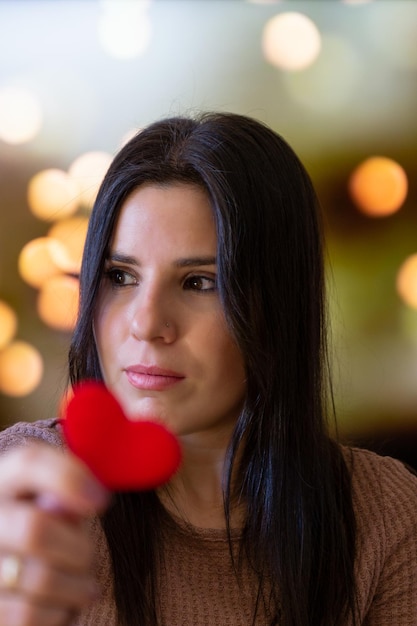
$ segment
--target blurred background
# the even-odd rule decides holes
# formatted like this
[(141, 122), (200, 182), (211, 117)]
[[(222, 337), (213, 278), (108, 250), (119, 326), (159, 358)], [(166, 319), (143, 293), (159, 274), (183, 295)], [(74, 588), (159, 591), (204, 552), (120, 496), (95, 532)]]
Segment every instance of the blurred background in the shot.
[(77, 276), (86, 225), (96, 189), (113, 155), (133, 132), (157, 118), (207, 109), (227, 110), (250, 115), (268, 123), (292, 145), (311, 174), (323, 207), (328, 248), (329, 295), (332, 326), (332, 364), (338, 424), (342, 437), (386, 449), (401, 445), (393, 454), (407, 454), (411, 463), (416, 450), (417, 408), (417, 3), (413, 0), (284, 0), (1, 0), (0, 5), (0, 427), (22, 420), (36, 420), (57, 414), (67, 382), (66, 355), (77, 304)]

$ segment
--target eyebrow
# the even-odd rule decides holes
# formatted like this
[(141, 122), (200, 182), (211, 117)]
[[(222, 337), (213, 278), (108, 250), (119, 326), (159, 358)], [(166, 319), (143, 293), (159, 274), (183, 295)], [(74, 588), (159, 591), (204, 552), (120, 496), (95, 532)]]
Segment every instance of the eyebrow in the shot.
[[(199, 266), (203, 266), (216, 265), (217, 261), (215, 256), (198, 256), (196, 257), (186, 257), (175, 260), (174, 265), (180, 268), (184, 267)], [(116, 262), (128, 265), (133, 265), (140, 266), (140, 262), (134, 257), (120, 253), (115, 252), (108, 255), (106, 260), (109, 261)]]
[(205, 256), (201, 257), (197, 257), (181, 258), (175, 261), (175, 265), (178, 267), (203, 266), (216, 265), (217, 261), (216, 262), (216, 257), (212, 256)]

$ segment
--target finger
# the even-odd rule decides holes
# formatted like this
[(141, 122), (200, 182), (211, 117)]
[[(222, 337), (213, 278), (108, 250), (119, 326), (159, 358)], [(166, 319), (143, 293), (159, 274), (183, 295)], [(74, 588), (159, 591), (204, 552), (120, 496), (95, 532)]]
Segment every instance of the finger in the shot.
[(93, 553), (93, 548), (85, 530), (82, 525), (73, 523), (44, 511), (25, 501), (9, 501), (3, 503), (0, 510), (0, 550), (6, 553), (15, 553), (21, 556), (41, 556), (53, 566), (75, 572), (82, 572), (90, 567)]
[(0, 595), (22, 595), (31, 602), (45, 606), (63, 607), (74, 612), (79, 611), (98, 596), (98, 586), (89, 574), (79, 575), (74, 575), (56, 568), (51, 567), (42, 560), (34, 558), (27, 558), (21, 561), (19, 576), (13, 589), (5, 589), (0, 586)]
[(0, 596), (0, 624), (6, 626), (69, 626), (74, 615), (67, 609), (58, 607), (46, 607), (29, 601), (22, 596), (13, 594)]
[(58, 507), (69, 512), (84, 515), (89, 514), (94, 510), (101, 510), (107, 505), (109, 498), (108, 492), (93, 476), (84, 464), (70, 453), (65, 453), (46, 444), (32, 443), (7, 452), (0, 460), (0, 498), (14, 498), (31, 496), (35, 497), (42, 494), (47, 494), (56, 501)]

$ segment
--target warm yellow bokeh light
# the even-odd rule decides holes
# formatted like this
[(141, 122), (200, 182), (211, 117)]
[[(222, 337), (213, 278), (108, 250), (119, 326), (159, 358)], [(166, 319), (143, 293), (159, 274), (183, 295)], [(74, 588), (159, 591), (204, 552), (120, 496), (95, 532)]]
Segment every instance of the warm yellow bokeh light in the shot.
[(0, 350), (4, 348), (13, 338), (16, 332), (17, 328), (17, 316), (14, 310), (5, 302), (0, 300)]
[(408, 188), (407, 176), (402, 166), (390, 158), (379, 156), (374, 156), (367, 159), (357, 166), (349, 179), (348, 188), (353, 201), (361, 211), (370, 216), (377, 217), (391, 215), (400, 209), (406, 199)]
[(64, 245), (58, 240), (51, 237), (39, 237), (28, 242), (21, 251), (18, 258), (18, 267), (19, 273), (23, 280), (33, 287), (38, 288), (48, 279), (62, 272), (62, 267), (70, 265), (70, 258)]
[(36, 348), (29, 344), (23, 341), (15, 341), (0, 352), (0, 390), (3, 394), (14, 397), (19, 397), (27, 395), (34, 391), (41, 381), (44, 369), (42, 356)]
[(28, 142), (35, 138), (42, 126), (42, 113), (40, 104), (35, 95), (28, 90), (21, 88), (9, 86), (0, 90), (0, 139), (10, 144), (16, 145)]
[(68, 172), (72, 179), (78, 187), (78, 196), (80, 201), (85, 207), (90, 208), (94, 203), (99, 187), (110, 164), (113, 158), (111, 154), (103, 151), (91, 151), (83, 154), (76, 158), (70, 166)]
[(417, 309), (417, 253), (412, 255), (405, 260), (398, 271), (396, 282), (397, 291), (402, 300), (411, 308)]
[(53, 239), (57, 240), (64, 246), (66, 253), (66, 257), (55, 258), (55, 262), (62, 271), (69, 274), (79, 274), (88, 225), (88, 218), (83, 216), (76, 216), (59, 221), (52, 225), (48, 232), (48, 236)]
[(321, 48), (321, 36), (314, 22), (305, 15), (297, 12), (286, 12), (277, 15), (268, 20), (264, 28), (262, 36), (262, 50), (267, 61), (281, 69), (292, 71), (301, 70), (309, 66), (316, 60)]
[(40, 219), (47, 221), (54, 221), (72, 215), (77, 209), (79, 205), (79, 189), (77, 185), (67, 172), (56, 168), (51, 168), (39, 172), (33, 176), (29, 182), (27, 195), (29, 207), (32, 213)]
[(79, 298), (79, 283), (78, 279), (68, 276), (63, 275), (52, 277), (43, 284), (38, 295), (37, 307), (38, 313), (42, 321), (51, 328), (67, 332), (73, 330), (75, 323), (78, 310)]

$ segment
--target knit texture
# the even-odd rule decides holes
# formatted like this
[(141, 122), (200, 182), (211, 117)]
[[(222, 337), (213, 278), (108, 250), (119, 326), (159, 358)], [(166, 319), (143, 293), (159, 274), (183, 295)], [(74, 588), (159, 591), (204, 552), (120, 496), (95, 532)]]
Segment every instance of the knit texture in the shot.
[[(353, 499), (358, 528), (358, 550), (356, 566), (357, 591), (361, 626), (417, 626), (417, 477), (405, 468), (401, 462), (360, 449), (344, 448), (347, 463), (352, 473)], [(165, 547), (165, 568), (161, 575), (161, 611), (160, 626), (246, 626), (250, 624), (257, 593), (256, 579), (250, 569), (244, 566), (241, 578), (237, 579), (231, 563), (226, 533), (220, 530), (197, 529), (177, 519), (170, 524)], [(102, 596), (74, 622), (73, 626), (117, 626), (110, 562), (105, 539), (98, 519), (90, 521), (90, 530), (96, 546), (95, 574), (102, 590)], [(46, 420), (41, 422), (16, 424), (0, 434), (0, 452), (33, 439), (40, 439), (50, 444), (63, 446), (55, 420)], [(264, 626), (270, 623), (267, 602), (261, 602), (257, 625)], [(239, 531), (233, 531), (233, 543), (236, 548), (239, 540)], [(268, 589), (264, 590), (264, 597), (268, 598)]]

